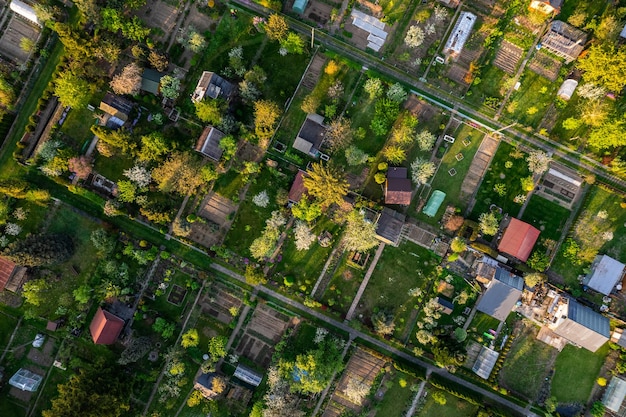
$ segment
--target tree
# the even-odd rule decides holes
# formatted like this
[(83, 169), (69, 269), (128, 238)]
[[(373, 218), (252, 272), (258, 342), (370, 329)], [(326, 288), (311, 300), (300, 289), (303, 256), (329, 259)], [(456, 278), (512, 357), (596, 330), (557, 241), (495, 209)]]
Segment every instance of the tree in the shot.
[(600, 401), (595, 401), (592, 406), (590, 412), (593, 417), (603, 417), (605, 414), (605, 408), (604, 404)]
[(95, 366), (84, 366), (80, 368), (77, 374), (71, 376), (67, 382), (57, 385), (58, 396), (51, 400), (50, 409), (41, 412), (43, 417), (72, 417), (76, 416), (95, 417), (119, 417), (128, 413), (129, 409), (130, 395), (132, 390), (129, 384), (131, 379), (126, 378), (125, 371), (113, 363), (104, 364), (103, 360), (97, 362)]
[(437, 390), (432, 393), (431, 396), (435, 402), (436, 403), (440, 405), (445, 405), (447, 401), (445, 394), (441, 391)]
[(611, 91), (616, 92), (620, 92), (626, 84), (626, 48), (623, 47), (617, 48), (611, 43), (599, 43), (592, 46), (584, 57), (578, 61), (577, 67), (582, 70), (584, 74), (583, 76), (586, 82), (602, 86)]
[(549, 257), (545, 253), (535, 250), (527, 261), (528, 266), (537, 271), (543, 272), (549, 267), (550, 261)]
[(311, 169), (304, 178), (303, 182), (308, 194), (316, 198), (323, 210), (327, 209), (330, 205), (335, 204), (339, 205), (343, 202), (343, 197), (347, 194), (349, 185), (343, 174), (333, 167), (329, 165), (324, 165), (321, 163), (313, 163)]
[(601, 126), (605, 122), (609, 115), (609, 106), (606, 102), (598, 100), (593, 100), (589, 102), (583, 103), (579, 106), (580, 112), (580, 122), (592, 127), (597, 127)]
[(395, 329), (394, 316), (389, 312), (383, 309), (372, 315), (371, 319), (374, 330), (377, 334), (383, 336), (387, 336), (393, 334)]
[(204, 182), (201, 175), (202, 162), (196, 157), (187, 152), (173, 152), (164, 163), (152, 171), (152, 176), (157, 183), (161, 191), (170, 192), (175, 192), (183, 196), (193, 194)]
[(234, 138), (234, 137), (229, 135), (222, 138), (217, 146), (222, 150), (222, 159), (226, 161), (230, 160), (236, 153), (237, 149), (237, 143)]
[(155, 131), (141, 137), (141, 148), (138, 154), (138, 158), (143, 161), (159, 161), (168, 153), (172, 150), (172, 145), (167, 141), (162, 133)]
[(425, 37), (425, 33), (420, 27), (416, 25), (411, 25), (408, 30), (404, 40), (405, 45), (411, 48), (416, 48), (420, 46), (424, 41)]
[(120, 74), (115, 75), (110, 83), (111, 87), (116, 94), (126, 94), (135, 95), (139, 93), (141, 85), (142, 75), (143, 69), (133, 62), (125, 67)]
[(264, 27), (266, 33), (269, 39), (273, 41), (280, 41), (284, 39), (287, 35), (288, 31), (288, 25), (286, 21), (283, 17), (279, 15), (274, 13), (269, 16), (267, 22)]
[(109, 235), (103, 228), (100, 228), (95, 230), (91, 233), (90, 238), (91, 242), (99, 256), (105, 258), (112, 253), (115, 248), (116, 244), (116, 239)]
[(29, 53), (33, 50), (35, 46), (35, 42), (31, 39), (26, 37), (22, 37), (20, 41), (20, 47), (24, 52)]
[(435, 135), (430, 132), (426, 130), (422, 130), (416, 137), (417, 143), (421, 151), (431, 151), (435, 143), (436, 139)]
[(484, 235), (492, 236), (496, 234), (498, 230), (499, 226), (499, 221), (494, 212), (490, 212), (488, 213), (482, 213), (479, 217), (479, 229)]
[(304, 54), (304, 47), (305, 43), (301, 36), (293, 32), (289, 32), (286, 38), (282, 39), (280, 42), (281, 47), (285, 49), (289, 53), (300, 54)]
[(428, 161), (419, 157), (412, 162), (411, 167), (411, 176), (414, 183), (418, 186), (424, 184), (434, 175), (436, 168), (434, 162)]
[(185, 35), (178, 38), (177, 41), (183, 45), (191, 50), (192, 52), (197, 53), (201, 51), (205, 48), (206, 44), (206, 40), (204, 36), (196, 30), (193, 26), (189, 26)]
[(393, 101), (393, 102), (400, 103), (407, 99), (407, 93), (404, 89), (401, 84), (397, 83), (391, 86), (387, 92), (387, 98)]
[(137, 197), (137, 186), (130, 181), (125, 180), (121, 180), (117, 182), (117, 199), (121, 202), (131, 203), (135, 201)]
[(389, 145), (384, 148), (382, 152), (383, 156), (386, 158), (389, 163), (395, 164), (399, 164), (403, 162), (406, 158), (406, 151), (401, 146), (395, 145)]
[(226, 102), (220, 98), (216, 99), (206, 98), (202, 100), (195, 103), (195, 109), (197, 117), (202, 121), (209, 124), (214, 125), (218, 125), (221, 121), (224, 113), (226, 109)]
[(393, 129), (391, 137), (391, 141), (395, 144), (406, 147), (410, 147), (416, 138), (415, 137), (415, 128), (418, 123), (418, 119), (410, 113), (408, 113), (403, 116), (401, 123), (397, 127)]
[(449, 232), (455, 232), (460, 229), (464, 222), (464, 218), (462, 216), (458, 215), (452, 215), (445, 221), (444, 225), (444, 229)]
[(251, 265), (247, 265), (244, 275), (246, 282), (252, 286), (263, 285), (268, 282), (262, 271), (258, 270)]
[(353, 138), (352, 135), (350, 120), (343, 117), (340, 117), (331, 121), (325, 134), (325, 138), (332, 152), (335, 152), (339, 150), (344, 149), (350, 144)]
[(175, 324), (168, 321), (160, 317), (157, 317), (153, 325), (152, 324), (152, 329), (157, 333), (161, 334), (162, 337), (166, 339), (170, 338), (173, 334), (175, 329)]
[(312, 202), (305, 198), (302, 198), (299, 202), (291, 206), (292, 215), (296, 218), (307, 222), (311, 222), (320, 216), (321, 216), (322, 212), (321, 206), (317, 202)]
[(74, 254), (74, 244), (70, 236), (63, 234), (31, 234), (25, 238), (11, 243), (5, 250), (3, 255), (11, 260), (18, 265), (31, 267), (40, 266), (49, 266), (61, 263), (69, 259)]
[(368, 93), (370, 100), (377, 98), (382, 94), (383, 90), (382, 83), (379, 78), (368, 78), (364, 85), (364, 90)]
[(130, 168), (123, 171), (123, 175), (126, 177), (140, 188), (145, 188), (151, 183), (152, 179), (151, 171), (143, 165), (138, 164)]
[(123, 128), (114, 130), (108, 128), (104, 126), (96, 125), (91, 126), (91, 130), (99, 139), (99, 143), (103, 142), (110, 146), (110, 147), (118, 150), (127, 155), (133, 155), (136, 153), (137, 145), (136, 141), (128, 130)]
[(51, 285), (47, 280), (43, 279), (36, 279), (26, 282), (23, 286), (22, 291), (22, 295), (27, 303), (33, 306), (38, 306), (47, 299), (47, 293), (51, 286)]
[(160, 83), (160, 91), (162, 96), (169, 99), (174, 100), (178, 98), (181, 85), (181, 80), (175, 76), (166, 75), (161, 78)]
[(362, 214), (355, 210), (354, 210), (347, 215), (347, 223), (343, 238), (344, 246), (346, 250), (351, 251), (363, 252), (372, 248), (378, 244), (378, 241), (376, 237), (376, 226), (373, 222), (369, 222), (365, 220)]
[(151, 49), (148, 55), (148, 60), (149, 64), (157, 70), (161, 72), (166, 70), (169, 64), (167, 57), (165, 55), (161, 54), (155, 50)]
[(313, 243), (315, 242), (316, 238), (315, 234), (311, 233), (309, 226), (303, 221), (297, 221), (294, 230), (294, 236), (296, 249), (299, 251), (308, 250)]
[(351, 377), (346, 385), (346, 387), (343, 392), (350, 401), (357, 405), (361, 405), (366, 396), (369, 394), (370, 389), (369, 385), (360, 380), (355, 377)]
[(592, 130), (588, 139), (588, 144), (596, 149), (601, 150), (623, 146), (626, 142), (626, 119), (622, 118), (620, 119), (613, 119), (597, 128)]
[(366, 163), (370, 156), (362, 150), (353, 145), (348, 146), (344, 152), (348, 165), (353, 166), (357, 166)]
[(316, 94), (311, 93), (306, 96), (302, 103), (301, 108), (305, 113), (314, 114), (317, 110), (321, 103), (321, 98)]
[(55, 81), (55, 85), (54, 92), (63, 106), (67, 106), (75, 108), (84, 108), (88, 103), (91, 96), (91, 85), (84, 79), (76, 76), (66, 69), (65, 71), (60, 73)]
[(4, 78), (6, 77), (2, 74), (0, 74), (0, 109), (5, 108), (11, 108), (15, 100), (15, 92), (13, 87), (11, 83)]
[(528, 155), (526, 159), (528, 165), (528, 169), (534, 174), (540, 175), (547, 171), (552, 158), (545, 153), (544, 151), (540, 150), (532, 150)]
[(181, 346), (186, 349), (191, 347), (195, 347), (198, 345), (199, 341), (199, 335), (197, 329), (191, 328), (193, 329), (190, 329), (182, 335), (181, 342)]
[(533, 190), (535, 186), (534, 181), (532, 176), (527, 176), (529, 177), (524, 177), (520, 179), (521, 184), (523, 192), (529, 192)]
[(209, 341), (208, 349), (208, 353), (212, 361), (216, 362), (225, 357), (227, 354), (226, 345), (227, 347), (228, 339), (224, 336), (215, 336), (217, 337), (212, 337)]
[(529, 273), (524, 276), (524, 280), (526, 285), (531, 288), (533, 288), (538, 284), (546, 281), (548, 277), (544, 274), (538, 273)]
[(69, 170), (75, 174), (77, 178), (82, 179), (86, 179), (92, 171), (91, 159), (85, 156), (78, 157), (73, 157), (68, 160), (68, 166)]
[(464, 252), (467, 248), (467, 243), (466, 245), (465, 241), (458, 237), (455, 237), (452, 241), (450, 247), (454, 253), (460, 253)]
[(605, 88), (601, 86), (598, 86), (592, 83), (586, 83), (578, 87), (576, 91), (579, 96), (592, 101), (597, 101), (606, 95), (607, 92)]
[(262, 143), (267, 142), (273, 136), (277, 122), (280, 118), (281, 112), (277, 104), (268, 100), (258, 100), (254, 105), (255, 133)]

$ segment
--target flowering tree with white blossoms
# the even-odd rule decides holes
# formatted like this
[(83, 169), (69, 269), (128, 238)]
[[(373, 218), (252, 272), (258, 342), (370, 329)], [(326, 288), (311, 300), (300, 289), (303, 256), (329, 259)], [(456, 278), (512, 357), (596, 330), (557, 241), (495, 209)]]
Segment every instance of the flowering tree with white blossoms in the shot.
[(142, 165), (136, 165), (131, 168), (124, 171), (123, 173), (129, 180), (133, 182), (139, 187), (143, 188), (150, 184), (152, 178), (151, 171)]
[(420, 46), (424, 41), (425, 37), (425, 33), (420, 27), (416, 25), (412, 25), (407, 32), (404, 41), (405, 45), (411, 48), (416, 48)]
[(252, 200), (252, 202), (256, 205), (260, 207), (265, 208), (268, 206), (269, 202), (269, 197), (267, 191), (264, 190), (254, 196)]
[(17, 224), (13, 223), (6, 223), (5, 228), (5, 233), (11, 236), (16, 236), (22, 231), (22, 227)]
[(316, 236), (311, 232), (306, 222), (301, 221), (297, 221), (294, 230), (295, 244), (298, 251), (304, 250), (308, 250), (315, 240)]

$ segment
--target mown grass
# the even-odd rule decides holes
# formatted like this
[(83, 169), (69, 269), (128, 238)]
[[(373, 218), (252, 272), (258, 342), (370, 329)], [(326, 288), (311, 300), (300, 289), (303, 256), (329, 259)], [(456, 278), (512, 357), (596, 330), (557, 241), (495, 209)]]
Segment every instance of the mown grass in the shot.
[[(439, 390), (431, 386), (428, 391), (425, 404), (421, 411), (417, 416), (420, 417), (438, 417), (442, 416), (451, 417), (464, 417), (474, 415), (478, 409), (478, 406), (474, 405), (447, 392), (448, 391)], [(440, 392), (445, 397), (446, 401), (444, 405), (441, 405), (435, 402), (432, 396), (433, 392)]]
[[(417, 379), (407, 374), (395, 370), (393, 376), (387, 383), (389, 387), (385, 392), (383, 399), (377, 406), (377, 416), (394, 417), (404, 416), (405, 407), (410, 403), (415, 393), (411, 391), (410, 386), (419, 382)], [(400, 384), (400, 380), (404, 380), (407, 386), (403, 387)]]
[(539, 393), (542, 385), (551, 365), (553, 360), (559, 352), (556, 349), (536, 339), (536, 335), (539, 330), (533, 325), (529, 325), (523, 333), (517, 336), (510, 351), (507, 355), (505, 364), (502, 368), (499, 376), (501, 383), (510, 390), (522, 395), (528, 399), (534, 401)]
[(537, 195), (533, 195), (530, 200), (522, 216), (521, 220), (533, 225), (541, 231), (540, 238), (546, 238), (558, 241), (563, 231), (563, 227), (570, 214), (569, 210), (557, 204)]
[(559, 84), (551, 81), (527, 69), (524, 73), (520, 80), (521, 86), (517, 91), (512, 94), (507, 107), (510, 110), (512, 105), (515, 110), (509, 113), (512, 119), (518, 121), (522, 124), (536, 128), (543, 118), (547, 109), (555, 101), (555, 94)]
[(555, 373), (552, 381), (551, 390), (551, 395), (556, 397), (559, 403), (576, 402), (586, 404), (599, 372), (609, 351), (608, 343), (594, 353), (582, 348), (575, 347), (568, 344), (557, 357), (555, 365)]

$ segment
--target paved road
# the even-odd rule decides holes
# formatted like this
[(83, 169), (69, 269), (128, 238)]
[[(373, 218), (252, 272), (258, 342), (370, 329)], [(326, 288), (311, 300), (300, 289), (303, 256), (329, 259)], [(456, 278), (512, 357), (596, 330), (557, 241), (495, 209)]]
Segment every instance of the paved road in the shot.
[[(320, 320), (325, 322), (334, 328), (347, 332), (352, 340), (358, 338), (370, 344), (375, 346), (383, 352), (389, 353), (401, 358), (406, 361), (425, 368), (427, 373), (434, 373), (439, 375), (474, 391), (491, 400), (515, 411), (525, 416), (532, 417), (539, 417), (538, 415), (530, 411), (528, 407), (524, 408), (492, 392), (479, 387), (459, 377), (450, 373), (446, 370), (435, 366), (416, 357), (391, 346), (384, 342), (357, 330), (345, 324), (307, 307), (300, 303), (274, 291), (265, 287), (257, 286), (258, 293), (263, 293), (275, 299), (297, 311), (303, 312)], [(245, 282), (245, 278), (241, 275), (230, 270), (218, 264), (212, 263), (211, 268), (217, 271), (241, 282)]]
[[(316, 41), (328, 48), (339, 52), (343, 55), (367, 67), (411, 86), (414, 94), (446, 110), (492, 131), (503, 128), (507, 125), (484, 115), (477, 110), (464, 103), (462, 97), (457, 97), (445, 91), (436, 88), (420, 79), (401, 70), (373, 56), (331, 36), (321, 31), (315, 31)], [(545, 137), (541, 137), (537, 135), (531, 136), (518, 130), (509, 129), (506, 135), (513, 136), (515, 140), (531, 145), (535, 148), (541, 149), (576, 167), (582, 167), (596, 175), (598, 179), (602, 179), (613, 185), (626, 190), (626, 181), (611, 174), (606, 167), (594, 160)], [(233, 2), (263, 16), (274, 12), (248, 0), (233, 0)], [(284, 15), (293, 30), (307, 36), (311, 33), (311, 26)], [(504, 140), (512, 141), (510, 137), (504, 137)]]

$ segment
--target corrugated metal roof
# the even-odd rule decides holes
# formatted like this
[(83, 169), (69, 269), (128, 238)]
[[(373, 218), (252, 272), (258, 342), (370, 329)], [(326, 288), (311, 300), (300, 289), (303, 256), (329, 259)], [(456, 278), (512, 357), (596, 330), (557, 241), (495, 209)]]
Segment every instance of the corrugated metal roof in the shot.
[(522, 291), (524, 287), (524, 279), (502, 268), (498, 267), (497, 266), (496, 271), (495, 278), (499, 281), (505, 284), (518, 290)]
[(588, 286), (594, 290), (603, 294), (606, 295), (610, 294), (613, 289), (623, 276), (625, 265), (607, 255), (597, 256), (592, 265), (592, 272), (583, 279), (583, 284)]
[(508, 285), (497, 280), (494, 280), (491, 284), (487, 291), (483, 294), (477, 307), (478, 310), (495, 318), (501, 321), (504, 321), (522, 295), (522, 291)]
[(610, 326), (609, 319), (596, 312), (589, 308), (584, 306), (573, 300), (569, 300), (568, 318), (569, 318), (577, 323), (607, 338), (610, 338)]

